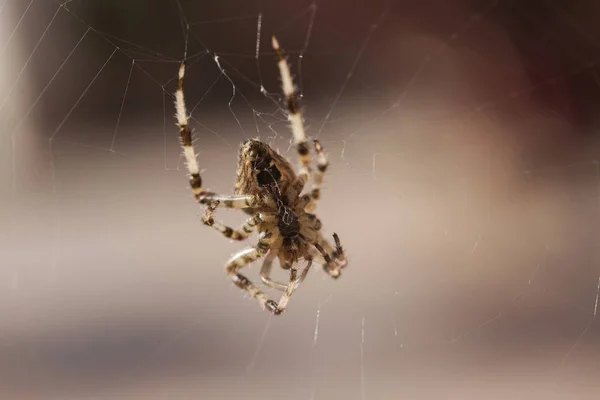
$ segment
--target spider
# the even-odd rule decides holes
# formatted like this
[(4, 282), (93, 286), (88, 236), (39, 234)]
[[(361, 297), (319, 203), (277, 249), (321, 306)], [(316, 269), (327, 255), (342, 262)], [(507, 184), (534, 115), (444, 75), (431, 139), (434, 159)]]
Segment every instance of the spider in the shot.
[[(302, 116), (298, 106), (289, 66), (277, 39), (273, 35), (272, 45), (277, 57), (289, 119), (300, 163), (299, 172), (296, 174), (291, 164), (267, 144), (256, 138), (245, 140), (239, 150), (239, 160), (234, 195), (221, 195), (204, 190), (192, 140), (183, 88), (185, 69), (185, 60), (180, 64), (178, 86), (175, 96), (176, 116), (191, 187), (195, 199), (206, 207), (202, 220), (204, 224), (221, 232), (224, 236), (233, 240), (244, 240), (255, 230), (259, 232), (258, 243), (237, 252), (227, 262), (225, 268), (227, 274), (236, 286), (248, 293), (265, 309), (278, 316), (284, 312), (292, 294), (305, 279), (314, 261), (322, 265), (324, 270), (333, 278), (339, 278), (347, 262), (338, 235), (333, 233), (334, 245), (330, 244), (321, 233), (321, 221), (313, 214), (320, 196), (320, 190), (328, 164), (323, 148), (318, 140), (314, 140), (317, 165), (311, 192), (301, 194), (311, 176), (311, 167), (308, 142), (304, 129)], [(278, 303), (271, 299), (239, 271), (244, 267), (264, 257), (260, 273), (261, 280), (266, 286), (283, 292)], [(219, 207), (239, 209), (250, 215), (240, 229), (233, 229), (214, 219), (214, 212)], [(277, 257), (283, 270), (289, 270), (289, 283), (282, 283), (271, 279), (272, 264)], [(306, 266), (299, 273), (298, 264), (305, 260)]]

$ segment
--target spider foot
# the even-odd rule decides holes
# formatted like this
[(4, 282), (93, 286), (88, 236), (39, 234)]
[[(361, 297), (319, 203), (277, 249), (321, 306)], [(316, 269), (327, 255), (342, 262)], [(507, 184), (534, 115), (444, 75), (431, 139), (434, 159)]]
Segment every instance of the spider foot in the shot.
[(284, 308), (280, 308), (276, 302), (272, 300), (268, 300), (265, 304), (265, 308), (269, 311), (273, 313), (275, 315), (281, 315), (285, 310)]

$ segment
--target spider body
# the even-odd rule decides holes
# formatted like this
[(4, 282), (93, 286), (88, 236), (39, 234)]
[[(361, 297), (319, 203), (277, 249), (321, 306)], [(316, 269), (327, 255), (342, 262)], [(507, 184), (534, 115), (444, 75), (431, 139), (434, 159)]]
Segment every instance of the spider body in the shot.
[[(310, 193), (301, 194), (311, 177), (309, 148), (295, 94), (295, 90), (287, 63), (277, 41), (273, 36), (273, 47), (278, 57), (278, 63), (291, 126), (300, 162), (298, 174), (287, 160), (265, 143), (256, 138), (246, 140), (240, 147), (238, 166), (234, 195), (226, 196), (204, 190), (193, 146), (183, 91), (183, 82), (185, 71), (185, 62), (180, 66), (178, 90), (175, 94), (176, 115), (181, 136), (183, 151), (190, 176), (189, 181), (194, 195), (198, 202), (207, 206), (202, 218), (205, 224), (221, 232), (224, 236), (233, 240), (245, 240), (255, 229), (259, 235), (258, 243), (235, 253), (226, 264), (225, 271), (236, 286), (250, 294), (266, 309), (277, 315), (284, 311), (292, 294), (305, 279), (313, 262), (319, 263), (331, 277), (338, 278), (347, 262), (338, 237), (335, 233), (333, 246), (321, 234), (322, 224), (313, 212), (320, 197), (320, 188), (328, 163), (320, 144), (316, 139), (314, 143), (317, 159), (317, 168)], [(238, 270), (261, 258), (264, 258), (260, 273), (262, 282), (269, 287), (283, 292), (279, 302), (272, 300)], [(250, 216), (240, 229), (233, 229), (215, 220), (214, 213), (218, 207), (240, 209)], [(277, 258), (282, 269), (289, 270), (289, 283), (283, 283), (270, 279), (272, 264)], [(301, 263), (306, 264), (300, 273), (298, 267)]]
[[(255, 195), (262, 197), (276, 197), (282, 200), (287, 200), (289, 195), (294, 193), (289, 193), (290, 187), (296, 179), (296, 175), (293, 168), (289, 162), (275, 151), (267, 144), (257, 139), (248, 139), (240, 147), (238, 167), (235, 189), (235, 194)], [(297, 198), (298, 193), (295, 194)]]
[[(302, 186), (291, 164), (267, 144), (257, 139), (247, 139), (240, 148), (237, 178), (235, 188), (235, 194), (257, 196), (261, 205), (257, 207), (266, 222), (258, 222), (257, 229), (258, 233), (278, 231), (279, 239), (274, 242), (270, 249), (279, 249), (277, 256), (283, 269), (290, 269), (291, 265), (301, 260), (303, 256), (309, 254), (309, 243), (317, 238), (315, 234), (320, 228), (322, 223), (313, 215), (306, 212), (305, 208), (311, 199), (307, 197), (301, 197)], [(257, 210), (245, 209), (246, 213), (252, 214)]]

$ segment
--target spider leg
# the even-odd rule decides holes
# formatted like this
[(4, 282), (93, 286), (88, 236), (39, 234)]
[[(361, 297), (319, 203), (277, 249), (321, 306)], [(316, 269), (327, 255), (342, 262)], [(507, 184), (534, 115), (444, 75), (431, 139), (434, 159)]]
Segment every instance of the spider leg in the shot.
[(280, 299), (279, 303), (278, 308), (279, 313), (283, 313), (293, 293), (299, 286), (303, 282), (309, 271), (311, 267), (312, 263), (312, 259), (307, 259), (308, 263), (306, 267), (301, 272), (300, 276), (297, 275), (298, 270), (297, 267), (297, 263), (293, 264), (290, 270), (290, 279), (289, 283), (286, 287), (285, 292)]
[(271, 279), (270, 276), (273, 261), (277, 256), (279, 249), (272, 248), (266, 257), (261, 268), (261, 272), (260, 273), (262, 282), (269, 287), (285, 292), (280, 299), (278, 307), (277, 306), (278, 313), (283, 313), (293, 293), (304, 280), (308, 273), (312, 264), (312, 259), (307, 259), (308, 263), (299, 276), (297, 275), (298, 270), (295, 262), (290, 268), (290, 280), (288, 284), (285, 284)]
[(308, 220), (310, 221), (314, 230), (319, 231), (322, 227), (322, 222), (315, 216), (317, 215), (307, 213)]
[[(272, 280), (270, 277), (273, 262), (277, 256), (280, 248), (271, 248), (270, 253), (266, 256), (260, 271), (261, 279), (264, 284), (274, 289), (282, 291), (286, 291), (289, 284), (287, 284)], [(293, 264), (289, 264), (282, 269), (289, 269), (293, 267)], [(301, 275), (302, 281), (306, 275), (307, 271)]]
[(317, 155), (317, 171), (314, 176), (313, 188), (310, 194), (310, 200), (309, 204), (305, 208), (306, 212), (312, 213), (316, 209), (317, 203), (320, 198), (321, 194), (321, 188), (324, 176), (325, 173), (329, 164), (327, 158), (323, 152), (323, 148), (319, 141), (315, 138), (314, 144)]
[(332, 278), (336, 279), (341, 276), (341, 270), (348, 264), (339, 238), (337, 234), (333, 234), (335, 244), (335, 248), (319, 233), (317, 240), (313, 245), (318, 252), (315, 256), (322, 264), (324, 269)]
[(283, 93), (285, 97), (289, 119), (294, 139), (301, 165), (298, 177), (304, 184), (310, 179), (310, 160), (308, 143), (304, 127), (302, 115), (298, 105), (295, 93), (295, 88), (289, 66), (277, 39), (273, 35), (272, 40), (272, 46), (278, 58), (278, 65), (281, 77)]
[(254, 299), (258, 300), (262, 307), (276, 315), (281, 314), (278, 304), (261, 291), (247, 278), (238, 272), (240, 268), (250, 264), (264, 256), (275, 241), (278, 235), (274, 235), (271, 233), (263, 233), (260, 237), (258, 245), (244, 249), (233, 255), (226, 265), (226, 272), (235, 285), (251, 295)]
[(206, 209), (202, 217), (202, 220), (205, 225), (213, 227), (220, 232), (226, 237), (233, 240), (244, 240), (252, 233), (257, 225), (265, 219), (258, 213), (247, 219), (240, 229), (234, 229), (218, 221), (215, 221), (213, 217), (214, 212), (219, 205), (219, 201), (213, 201)]
[(175, 100), (177, 124), (180, 130), (180, 136), (187, 167), (190, 177), (189, 179), (193, 194), (198, 201), (203, 204), (209, 204), (215, 201), (219, 201), (224, 207), (233, 208), (249, 208), (257, 205), (257, 197), (250, 195), (222, 196), (204, 190), (194, 147), (193, 147), (191, 130), (189, 126), (188, 115), (184, 94), (183, 87), (185, 72), (185, 62), (182, 62), (179, 70), (178, 81), (178, 87), (175, 96)]
[(227, 208), (238, 209), (254, 208), (258, 205), (257, 197), (252, 195), (220, 195), (215, 193), (209, 192), (204, 192), (196, 199), (202, 204), (211, 204), (217, 201), (218, 206)]
[(287, 285), (281, 282), (275, 281), (270, 278), (270, 274), (272, 269), (272, 265), (274, 260), (277, 256), (279, 249), (271, 249), (268, 255), (266, 256), (261, 268), (260, 274), (262, 282), (266, 285), (274, 289), (282, 291), (286, 291)]

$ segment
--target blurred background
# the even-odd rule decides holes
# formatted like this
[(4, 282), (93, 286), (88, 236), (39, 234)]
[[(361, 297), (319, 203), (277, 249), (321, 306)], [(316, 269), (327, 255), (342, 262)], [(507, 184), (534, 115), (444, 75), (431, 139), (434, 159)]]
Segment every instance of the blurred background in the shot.
[[(599, 116), (600, 7), (596, 1), (362, 0), (277, 1), (73, 0), (0, 0), (0, 399), (394, 399), (406, 397), (425, 399), (596, 399), (600, 388), (600, 321), (596, 320), (600, 282), (600, 168)], [(326, 234), (339, 233), (351, 262), (340, 280), (332, 281), (316, 267), (296, 293), (283, 317), (272, 317), (233, 286), (224, 273), (224, 263), (232, 253), (255, 242), (232, 243), (201, 223), (202, 209), (193, 201), (181, 159), (173, 104), (174, 80), (188, 40), (186, 93), (205, 185), (216, 192), (232, 192), (240, 141), (256, 135), (294, 161), (270, 36), (275, 33), (287, 51), (300, 95), (309, 136), (321, 139), (331, 162), (318, 211)], [(242, 213), (219, 209), (217, 216), (235, 227), (244, 220)], [(250, 266), (246, 276), (258, 281), (259, 265)]]

